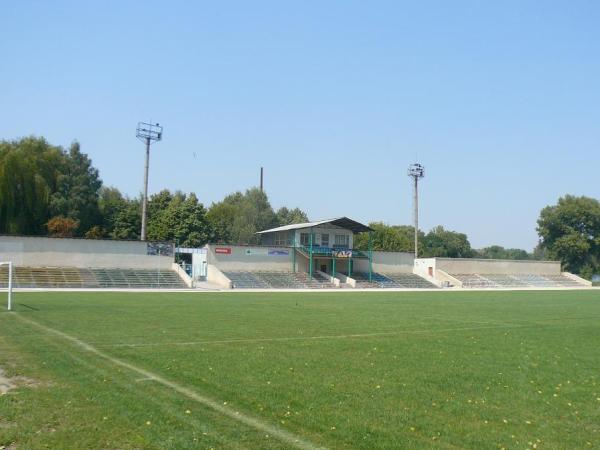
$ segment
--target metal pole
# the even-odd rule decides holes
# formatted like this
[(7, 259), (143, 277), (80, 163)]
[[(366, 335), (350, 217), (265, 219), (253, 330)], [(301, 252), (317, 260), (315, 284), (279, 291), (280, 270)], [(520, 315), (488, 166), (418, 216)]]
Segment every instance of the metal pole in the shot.
[(263, 167), (261, 167), (260, 170), (260, 191), (263, 192)]
[(12, 279), (13, 267), (12, 262), (8, 262), (8, 277), (9, 275), (8, 284), (8, 311), (12, 311)]
[(368, 251), (369, 263), (369, 282), (372, 282), (372, 233), (373, 232), (369, 231)]
[(418, 256), (418, 179), (416, 176), (414, 179), (414, 254), (415, 260)]
[(332, 277), (335, 278), (336, 270), (336, 259), (332, 254)]
[(309, 270), (310, 278), (312, 281), (313, 273), (313, 233), (311, 228), (310, 230), (310, 234), (309, 239), (310, 247), (309, 254), (310, 258), (309, 265)]
[(146, 138), (146, 154), (145, 163), (144, 184), (144, 188), (142, 208), (142, 215), (141, 236), (141, 240), (144, 241), (146, 240), (146, 233), (147, 213), (148, 191), (148, 177), (149, 167), (150, 145), (150, 138)]

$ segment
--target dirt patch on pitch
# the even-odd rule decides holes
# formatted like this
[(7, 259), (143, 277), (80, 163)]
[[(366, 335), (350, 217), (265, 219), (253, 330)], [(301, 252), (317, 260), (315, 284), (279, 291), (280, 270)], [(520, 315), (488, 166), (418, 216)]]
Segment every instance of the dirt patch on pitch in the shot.
[(17, 388), (16, 384), (13, 379), (8, 378), (4, 375), (4, 371), (0, 368), (0, 394), (5, 394), (11, 390)]
[(18, 376), (10, 378), (6, 376), (2, 368), (0, 368), (0, 395), (3, 395), (9, 393), (9, 391), (13, 390), (19, 387), (36, 387), (41, 384), (36, 381), (26, 377)]
[(0, 450), (17, 450), (17, 448), (16, 444), (11, 444), (7, 446), (4, 446), (0, 445)]

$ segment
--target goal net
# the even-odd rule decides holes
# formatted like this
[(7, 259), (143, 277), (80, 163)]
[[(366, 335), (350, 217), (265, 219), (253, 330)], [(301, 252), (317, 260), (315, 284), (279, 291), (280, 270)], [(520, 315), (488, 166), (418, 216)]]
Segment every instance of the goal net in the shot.
[(5, 262), (0, 261), (0, 291), (4, 291), (7, 292), (7, 308), (10, 312), (12, 309), (12, 301), (13, 279), (13, 265), (11, 261)]

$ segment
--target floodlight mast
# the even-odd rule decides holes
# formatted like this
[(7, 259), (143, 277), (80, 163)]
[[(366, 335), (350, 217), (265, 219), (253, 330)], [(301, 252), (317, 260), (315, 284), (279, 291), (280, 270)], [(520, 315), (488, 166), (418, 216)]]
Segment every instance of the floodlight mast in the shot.
[(146, 144), (145, 170), (144, 175), (144, 186), (142, 208), (141, 241), (145, 241), (146, 239), (147, 208), (148, 196), (148, 179), (149, 165), (150, 147), (153, 142), (160, 141), (162, 138), (163, 129), (158, 123), (154, 124), (139, 122), (136, 131), (136, 137)]
[(415, 260), (418, 256), (418, 222), (419, 224), (418, 215), (418, 181), (425, 176), (424, 166), (418, 163), (414, 163), (409, 166), (408, 173), (409, 177), (413, 178), (414, 182), (414, 200), (413, 198), (414, 205), (414, 254)]

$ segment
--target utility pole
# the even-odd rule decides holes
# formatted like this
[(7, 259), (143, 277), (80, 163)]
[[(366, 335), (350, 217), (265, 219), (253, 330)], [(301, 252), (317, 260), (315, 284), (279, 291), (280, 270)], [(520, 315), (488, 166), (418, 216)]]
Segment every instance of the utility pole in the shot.
[(142, 208), (141, 240), (142, 241), (146, 240), (147, 209), (148, 195), (148, 181), (149, 165), (150, 147), (153, 142), (160, 141), (162, 138), (162, 128), (158, 123), (154, 124), (139, 122), (136, 131), (136, 137), (145, 143), (146, 149), (144, 179), (144, 186)]
[(264, 171), (262, 165), (260, 168), (260, 191), (263, 192), (263, 179)]
[(414, 179), (414, 196), (413, 200), (414, 204), (414, 248), (415, 260), (418, 256), (418, 214), (418, 181), (425, 176), (424, 168), (425, 167), (418, 163), (413, 163), (415, 164), (410, 165), (408, 171), (408, 176)]

